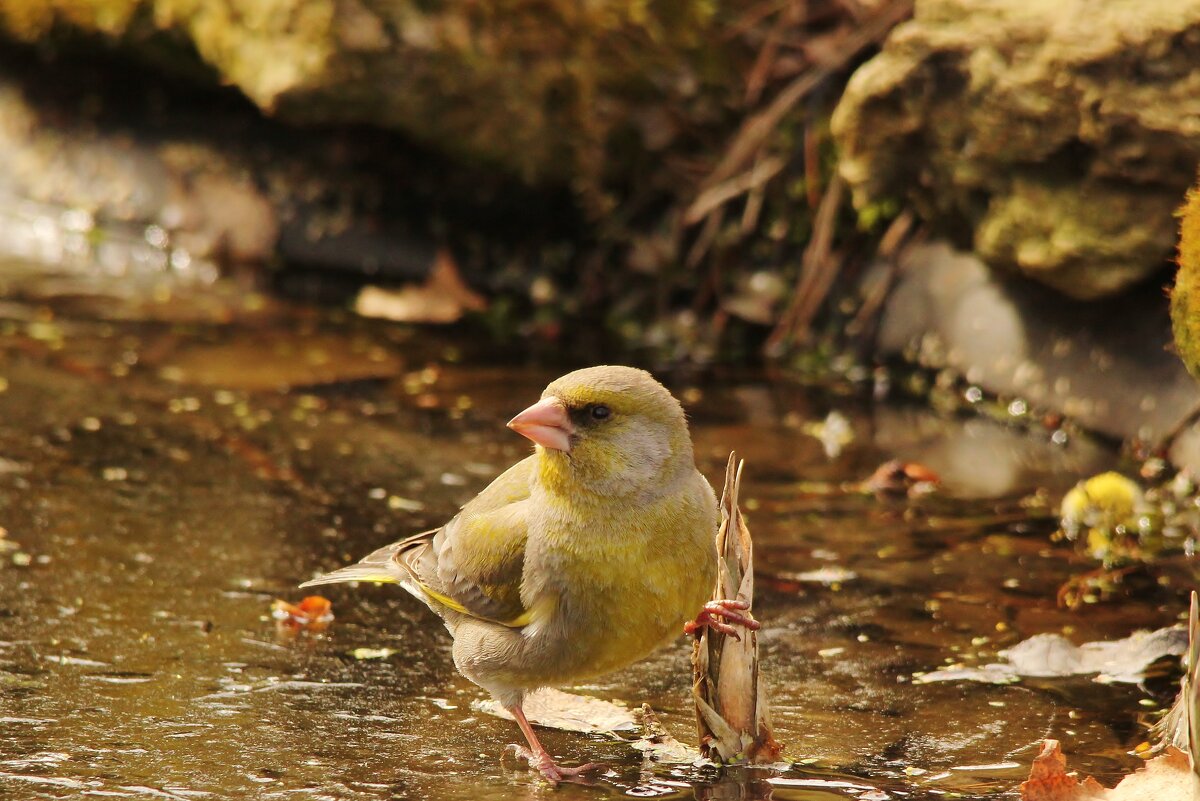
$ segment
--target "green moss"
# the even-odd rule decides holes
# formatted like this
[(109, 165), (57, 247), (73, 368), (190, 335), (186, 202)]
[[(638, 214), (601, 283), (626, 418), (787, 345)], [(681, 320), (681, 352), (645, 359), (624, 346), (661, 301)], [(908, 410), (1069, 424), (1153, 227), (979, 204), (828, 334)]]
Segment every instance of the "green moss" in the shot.
[(1194, 188), (1188, 192), (1184, 206), (1179, 213), (1181, 219), (1178, 258), (1179, 267), (1174, 288), (1171, 293), (1171, 315), (1174, 339), (1177, 351), (1191, 374), (1200, 379), (1200, 188)]

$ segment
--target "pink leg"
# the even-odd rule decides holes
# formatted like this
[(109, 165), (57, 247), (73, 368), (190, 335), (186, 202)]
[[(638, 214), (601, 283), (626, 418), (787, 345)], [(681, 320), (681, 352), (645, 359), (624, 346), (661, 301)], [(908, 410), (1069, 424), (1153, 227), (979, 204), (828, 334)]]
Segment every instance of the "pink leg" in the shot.
[(684, 633), (698, 636), (704, 628), (712, 629), (740, 641), (741, 637), (732, 624), (737, 624), (751, 630), (758, 630), (761, 625), (749, 615), (741, 613), (749, 608), (748, 602), (737, 600), (716, 600), (706, 603), (695, 619), (686, 623), (684, 627)]
[(556, 784), (565, 778), (578, 776), (603, 767), (597, 763), (589, 763), (576, 767), (565, 767), (557, 765), (551, 756), (541, 744), (519, 704), (507, 708), (516, 720), (530, 747), (510, 746), (518, 756), (526, 760), (529, 765), (538, 769), (551, 784)]

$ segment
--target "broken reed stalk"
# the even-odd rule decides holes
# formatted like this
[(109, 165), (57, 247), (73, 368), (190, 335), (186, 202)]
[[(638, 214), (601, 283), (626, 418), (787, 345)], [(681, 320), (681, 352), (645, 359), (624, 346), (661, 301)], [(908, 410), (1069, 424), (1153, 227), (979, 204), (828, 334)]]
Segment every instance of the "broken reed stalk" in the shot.
[(1162, 750), (1174, 746), (1189, 755), (1193, 774), (1200, 780), (1200, 598), (1195, 591), (1191, 591), (1188, 628), (1189, 640), (1185, 672), (1181, 680), (1181, 688), (1174, 705), (1154, 727), (1159, 740), (1155, 750)]
[[(773, 738), (766, 693), (761, 678), (756, 631), (742, 629), (740, 641), (706, 627), (693, 647), (693, 694), (696, 707), (700, 750), (705, 757), (722, 764), (746, 763), (759, 764), (777, 762), (783, 747)], [(753, 553), (751, 537), (737, 504), (743, 463), (731, 452), (727, 467), (721, 506), (722, 520), (717, 536), (718, 572), (712, 600), (738, 599), (753, 605)]]

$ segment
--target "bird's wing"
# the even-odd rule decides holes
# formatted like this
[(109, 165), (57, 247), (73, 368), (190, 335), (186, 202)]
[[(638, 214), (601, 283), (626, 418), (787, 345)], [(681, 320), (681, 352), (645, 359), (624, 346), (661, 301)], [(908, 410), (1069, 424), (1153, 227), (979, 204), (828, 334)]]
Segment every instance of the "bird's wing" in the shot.
[(529, 457), (502, 474), (463, 508), (457, 516), (441, 528), (417, 534), (377, 550), (358, 563), (306, 582), (303, 586), (349, 581), (369, 581), (399, 583), (439, 612), (440, 608), (513, 627), (526, 626), (530, 617), (521, 600), (520, 590), (527, 534), (529, 483), (534, 457)]

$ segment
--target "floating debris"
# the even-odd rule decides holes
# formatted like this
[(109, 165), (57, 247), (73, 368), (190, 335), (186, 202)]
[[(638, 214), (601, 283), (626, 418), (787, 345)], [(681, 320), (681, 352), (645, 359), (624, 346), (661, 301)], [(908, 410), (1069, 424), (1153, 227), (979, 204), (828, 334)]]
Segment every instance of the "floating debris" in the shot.
[(1018, 787), (1021, 801), (1194, 801), (1200, 797), (1200, 785), (1192, 771), (1188, 755), (1173, 746), (1164, 754), (1151, 760), (1141, 769), (1126, 777), (1113, 789), (1107, 789), (1090, 776), (1082, 780), (1066, 771), (1066, 762), (1057, 739), (1045, 739), (1041, 754), (1034, 760), (1029, 779)]
[(395, 649), (385, 647), (381, 648), (376, 648), (360, 647), (348, 652), (350, 656), (357, 660), (380, 660), (385, 659), (399, 652)]
[(821, 443), (827, 458), (832, 459), (837, 458), (848, 444), (854, 441), (854, 434), (853, 429), (848, 419), (835, 409), (827, 414), (823, 421), (805, 423), (801, 428), (802, 432), (818, 439)]
[(1139, 631), (1121, 640), (1092, 642), (1077, 646), (1059, 634), (1038, 634), (1000, 653), (1008, 662), (990, 664), (979, 667), (955, 667), (914, 676), (914, 684), (962, 680), (999, 684), (1015, 683), (1023, 677), (1054, 678), (1096, 674), (1095, 681), (1102, 683), (1140, 683), (1146, 676), (1146, 669), (1162, 657), (1182, 655), (1187, 648), (1187, 632), (1176, 625), (1151, 632)]
[(882, 464), (876, 470), (862, 485), (865, 491), (878, 495), (889, 495), (914, 497), (932, 492), (941, 482), (939, 475), (921, 464), (894, 459)]
[[(522, 706), (527, 718), (536, 725), (559, 730), (593, 734), (609, 734), (640, 729), (638, 723), (630, 710), (615, 703), (592, 697), (577, 695), (550, 688), (544, 688), (526, 696)], [(472, 708), (490, 715), (512, 721), (512, 715), (493, 699), (474, 701)]]
[(297, 605), (278, 599), (272, 603), (272, 617), (276, 620), (278, 629), (282, 632), (294, 634), (302, 631), (317, 633), (325, 631), (334, 619), (331, 601), (321, 596), (307, 596)]
[(448, 250), (443, 249), (438, 252), (433, 268), (424, 284), (407, 286), (398, 289), (367, 286), (360, 291), (354, 306), (356, 312), (362, 316), (401, 322), (446, 324), (456, 322), (467, 312), (480, 312), (487, 308), (487, 300), (477, 293), (461, 278), (457, 265)]

